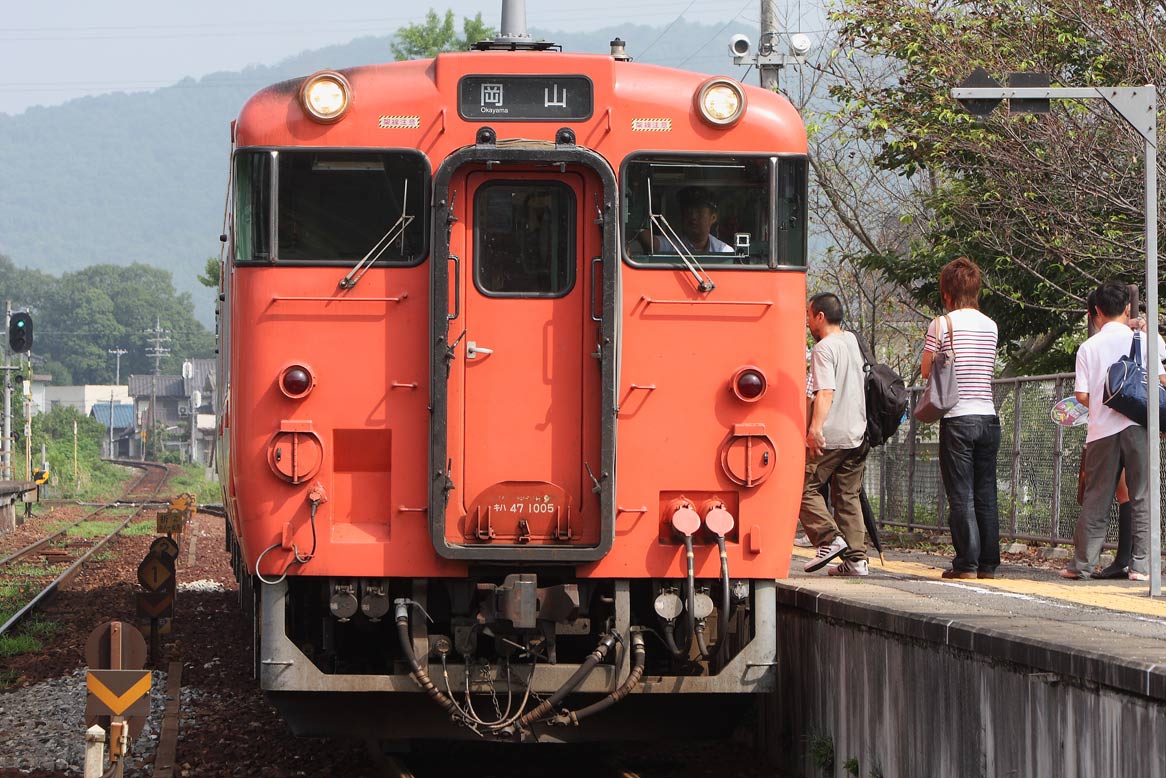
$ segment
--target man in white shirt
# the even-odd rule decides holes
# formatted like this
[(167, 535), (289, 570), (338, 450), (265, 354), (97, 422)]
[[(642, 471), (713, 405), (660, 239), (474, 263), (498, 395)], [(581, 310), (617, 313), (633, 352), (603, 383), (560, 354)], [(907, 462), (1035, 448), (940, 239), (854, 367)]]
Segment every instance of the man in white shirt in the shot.
[[(827, 570), (833, 576), (864, 576), (869, 574), (860, 492), (867, 452), (864, 360), (855, 335), (842, 329), (843, 309), (838, 296), (823, 292), (811, 298), (807, 307), (808, 326), (816, 343), (811, 354), (810, 385), (813, 395), (806, 440), (806, 467), (799, 519), (818, 553), (803, 566), (806, 572), (815, 572), (840, 555), (843, 561)], [(821, 493), (822, 486), (828, 483), (835, 511), (832, 515)]]
[[(1111, 281), (1102, 284), (1093, 294), (1089, 313), (1099, 331), (1078, 348), (1074, 390), (1077, 400), (1089, 408), (1089, 420), (1085, 456), (1085, 485), (1081, 512), (1074, 532), (1075, 556), (1061, 574), (1064, 579), (1078, 580), (1092, 577), (1105, 536), (1109, 512), (1121, 472), (1125, 470), (1133, 518), (1133, 546), (1128, 575), (1131, 580), (1146, 580), (1149, 574), (1148, 543), (1149, 539), (1147, 445), (1145, 428), (1104, 404), (1102, 400), (1109, 367), (1130, 352), (1134, 334), (1128, 325), (1129, 294), (1126, 285)], [(1158, 365), (1159, 380), (1166, 385), (1166, 369)], [(1151, 403), (1151, 413), (1156, 410), (1157, 403)]]

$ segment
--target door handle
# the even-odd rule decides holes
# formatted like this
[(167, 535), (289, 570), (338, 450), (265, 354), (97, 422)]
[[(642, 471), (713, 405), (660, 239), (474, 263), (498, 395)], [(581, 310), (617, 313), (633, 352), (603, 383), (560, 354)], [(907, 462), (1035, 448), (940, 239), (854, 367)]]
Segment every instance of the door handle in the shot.
[(478, 354), (489, 355), (493, 354), (493, 350), (488, 348), (477, 346), (476, 341), (468, 341), (466, 348), (466, 359), (475, 359)]

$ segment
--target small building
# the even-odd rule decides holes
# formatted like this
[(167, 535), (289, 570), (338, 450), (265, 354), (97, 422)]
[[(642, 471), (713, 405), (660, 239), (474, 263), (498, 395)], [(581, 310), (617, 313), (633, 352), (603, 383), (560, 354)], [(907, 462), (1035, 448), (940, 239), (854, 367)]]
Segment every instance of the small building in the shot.
[(95, 404), (90, 412), (90, 416), (111, 432), (103, 438), (102, 453), (104, 457), (128, 459), (137, 457), (139, 452), (138, 437), (135, 433), (135, 419), (133, 403)]
[(216, 427), (214, 418), (215, 373), (216, 361), (212, 359), (193, 359), (183, 363), (183, 375), (130, 375), (129, 391), (133, 401), (138, 446), (149, 439), (151, 424), (165, 451), (181, 451), (185, 461), (197, 461), (207, 465), (214, 444)]

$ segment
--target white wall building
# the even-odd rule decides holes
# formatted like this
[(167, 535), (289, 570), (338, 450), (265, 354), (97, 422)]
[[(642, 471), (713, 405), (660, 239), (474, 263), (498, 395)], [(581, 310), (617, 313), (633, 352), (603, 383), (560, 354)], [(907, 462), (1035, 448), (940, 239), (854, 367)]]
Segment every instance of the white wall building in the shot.
[(46, 386), (44, 390), (43, 403), (35, 412), (46, 412), (61, 406), (74, 408), (83, 415), (88, 416), (95, 405), (103, 404), (108, 406), (112, 401), (114, 405), (132, 402), (128, 386), (118, 385), (80, 385), (76, 386)]

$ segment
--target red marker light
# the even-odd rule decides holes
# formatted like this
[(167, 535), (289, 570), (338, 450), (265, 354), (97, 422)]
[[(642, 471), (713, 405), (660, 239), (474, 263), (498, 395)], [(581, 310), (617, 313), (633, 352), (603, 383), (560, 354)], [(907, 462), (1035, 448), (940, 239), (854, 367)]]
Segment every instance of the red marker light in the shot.
[(311, 373), (306, 367), (299, 365), (293, 365), (283, 371), (279, 384), (284, 394), (291, 398), (296, 399), (303, 397), (311, 390), (315, 382)]
[(765, 394), (768, 383), (764, 375), (758, 368), (747, 366), (737, 371), (731, 382), (731, 387), (738, 398), (746, 402), (754, 402), (758, 400)]

